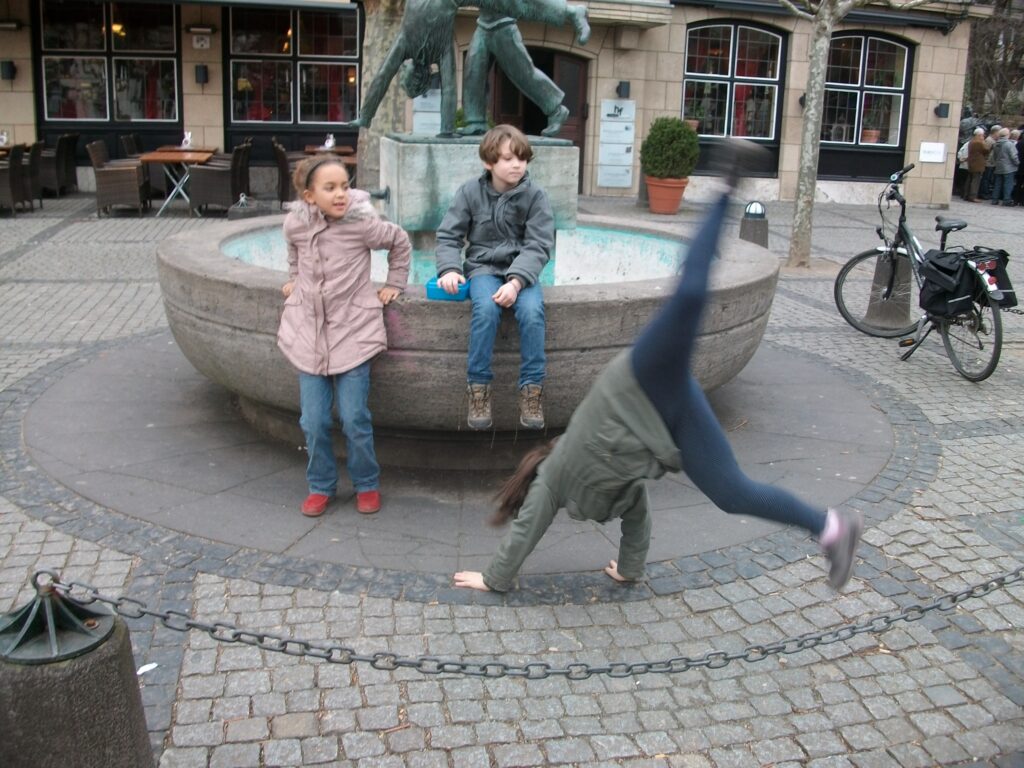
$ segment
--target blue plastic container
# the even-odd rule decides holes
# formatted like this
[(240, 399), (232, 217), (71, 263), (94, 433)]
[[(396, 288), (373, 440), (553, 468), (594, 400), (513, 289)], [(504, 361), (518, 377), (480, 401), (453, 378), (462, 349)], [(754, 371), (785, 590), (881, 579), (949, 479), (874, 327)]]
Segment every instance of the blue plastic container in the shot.
[(449, 294), (438, 286), (438, 282), (436, 277), (429, 279), (425, 284), (425, 291), (427, 300), (448, 301), (463, 301), (467, 299), (469, 287), (468, 281), (460, 284), (458, 292), (454, 294)]

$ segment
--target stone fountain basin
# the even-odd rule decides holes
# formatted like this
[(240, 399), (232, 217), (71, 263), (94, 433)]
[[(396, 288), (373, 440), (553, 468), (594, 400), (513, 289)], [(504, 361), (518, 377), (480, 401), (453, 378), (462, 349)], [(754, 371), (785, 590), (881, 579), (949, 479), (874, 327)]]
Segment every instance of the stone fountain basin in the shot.
[[(297, 374), (275, 346), (282, 301), (281, 287), (288, 277), (283, 247), (276, 253), (283, 216), (224, 222), (162, 241), (157, 250), (159, 279), (170, 329), (183, 354), (204, 375), (238, 395), (243, 413), (260, 428), (300, 444)], [(515, 464), (511, 455), (488, 460), (483, 456), (537, 435), (519, 431), (515, 384), (519, 365), (518, 336), (514, 319), (507, 312), (494, 347), (494, 432), (470, 432), (465, 426), (465, 371), (470, 302), (427, 301), (422, 283), (433, 273), (431, 253), (416, 253), (407, 293), (384, 310), (390, 349), (373, 363), (370, 403), (382, 463), (431, 467)], [(577, 230), (558, 231), (555, 258), (543, 276), (547, 326), (548, 377), (545, 386), (545, 412), (548, 430), (562, 430), (600, 370), (620, 351), (628, 346), (675, 285), (681, 241), (667, 227), (645, 224), (625, 228), (622, 221), (580, 214)], [(694, 362), (694, 373), (707, 392), (734, 378), (753, 356), (766, 328), (778, 274), (778, 260), (766, 250), (741, 240), (729, 240), (713, 273), (711, 291)], [(375, 279), (384, 275), (384, 261), (375, 255)], [(253, 264), (227, 254), (244, 254)]]

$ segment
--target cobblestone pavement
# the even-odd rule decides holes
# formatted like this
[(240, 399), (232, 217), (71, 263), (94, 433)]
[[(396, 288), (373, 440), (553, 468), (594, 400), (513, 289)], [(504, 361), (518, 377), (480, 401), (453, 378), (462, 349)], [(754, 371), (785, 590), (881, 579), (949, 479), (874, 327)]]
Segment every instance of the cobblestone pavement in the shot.
[[(794, 533), (773, 534), (742, 551), (709, 552), (683, 565), (707, 575), (681, 594), (640, 600), (524, 606), (428, 603), (282, 584), (274, 579), (231, 578), (203, 563), (218, 551), (176, 552), (159, 534), (142, 544), (135, 523), (56, 486), (25, 456), (20, 423), (27, 404), (75, 365), (127, 340), (165, 328), (152, 244), (185, 228), (207, 226), (183, 216), (95, 219), (90, 196), (47, 200), (45, 210), (0, 222), (0, 612), (29, 599), (28, 578), (38, 568), (51, 568), (113, 594), (128, 593), (159, 609), (177, 608), (207, 622), (225, 620), (247, 628), (350, 645), (358, 651), (563, 664), (663, 659), (761, 643), (865, 619), (1016, 569), (1024, 562), (1024, 500), (1020, 435), (1024, 421), (1024, 317), (1005, 315), (1007, 342), (1000, 368), (991, 380), (973, 386), (956, 375), (937, 344), (898, 364), (894, 342), (866, 338), (844, 325), (831, 304), (832, 278), (840, 259), (873, 244), (874, 211), (866, 207), (818, 205), (813, 269), (783, 272), (766, 341), (827, 367), (872, 393), (900, 435), (886, 469), (847, 505), (863, 509), (870, 520), (857, 576), (841, 596), (824, 587), (822, 563)], [(564, 764), (606, 766), (1024, 766), (1024, 585), (1020, 582), (919, 621), (761, 661), (671, 674), (570, 679), (480, 678), (333, 664), (217, 642), (201, 632), (180, 633), (146, 620), (129, 621), (137, 663), (159, 665), (139, 678), (159, 768), (214, 766), (491, 767)], [(967, 216), (978, 241), (1015, 250), (1024, 222), (1023, 212), (957, 203), (949, 214)], [(771, 246), (783, 254), (791, 206), (770, 203)], [(647, 215), (629, 204), (585, 199), (581, 209), (636, 218)], [(934, 211), (913, 210), (914, 225), (927, 236)], [(689, 205), (676, 219), (683, 230), (700, 216), (700, 206)], [(1024, 284), (1024, 261), (1010, 267), (1017, 285)]]

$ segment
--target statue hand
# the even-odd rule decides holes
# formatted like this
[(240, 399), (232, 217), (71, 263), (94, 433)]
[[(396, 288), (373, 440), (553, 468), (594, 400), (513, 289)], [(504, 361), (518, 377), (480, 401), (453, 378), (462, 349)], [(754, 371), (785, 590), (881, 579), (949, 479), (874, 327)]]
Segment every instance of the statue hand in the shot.
[(585, 6), (570, 6), (573, 16), (573, 24), (577, 34), (577, 42), (581, 45), (586, 45), (589, 40), (591, 32), (590, 26), (587, 17), (587, 10)]

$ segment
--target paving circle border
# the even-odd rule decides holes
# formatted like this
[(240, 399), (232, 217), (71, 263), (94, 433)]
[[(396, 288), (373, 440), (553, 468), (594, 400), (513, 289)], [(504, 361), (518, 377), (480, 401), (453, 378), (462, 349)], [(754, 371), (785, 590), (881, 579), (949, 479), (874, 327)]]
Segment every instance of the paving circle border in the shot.
[[(102, 352), (165, 332), (160, 330), (85, 346), (32, 372), (0, 394), (0, 467), (3, 471), (0, 492), (26, 513), (63, 533), (174, 568), (289, 587), (345, 592), (404, 601), (461, 605), (500, 605), (509, 607), (639, 601), (760, 576), (818, 553), (817, 547), (805, 534), (790, 529), (769, 534), (744, 543), (679, 558), (647, 563), (647, 581), (627, 586), (613, 583), (599, 572), (520, 576), (519, 589), (503, 594), (454, 589), (448, 574), (433, 574), (326, 563), (215, 542), (141, 521), (88, 500), (52, 478), (33, 461), (22, 439), (22, 423), (30, 407), (49, 387), (90, 362)], [(879, 474), (845, 504), (861, 509), (870, 523), (878, 523), (904, 508), (914, 496), (936, 478), (941, 450), (935, 429), (918, 406), (887, 385), (822, 356), (766, 339), (762, 343), (816, 364), (822, 364), (863, 391), (885, 414), (893, 430), (893, 451)]]

